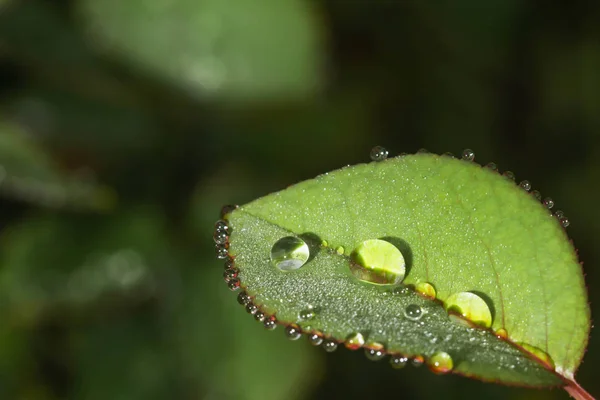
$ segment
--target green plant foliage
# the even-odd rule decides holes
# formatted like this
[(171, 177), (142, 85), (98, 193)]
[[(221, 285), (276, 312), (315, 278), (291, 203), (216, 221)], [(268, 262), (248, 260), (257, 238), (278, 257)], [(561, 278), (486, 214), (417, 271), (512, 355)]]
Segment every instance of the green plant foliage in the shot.
[[(533, 386), (550, 386), (560, 382), (558, 375), (571, 380), (586, 347), (590, 324), (586, 293), (581, 269), (574, 249), (557, 218), (533, 196), (506, 177), (471, 162), (429, 154), (415, 154), (341, 169), (298, 184), (240, 207), (228, 216), (231, 231), (229, 251), (240, 271), (239, 280), (256, 304), (285, 324), (297, 324), (305, 331), (319, 331), (339, 341), (361, 331), (369, 341), (385, 344), (387, 352), (429, 357), (440, 350), (454, 357), (454, 371), (483, 379)], [(411, 292), (394, 296), (389, 287), (358, 280), (351, 273), (350, 253), (364, 240), (383, 239), (397, 245), (407, 260), (407, 274), (403, 284), (418, 288), (426, 283), (434, 285), (437, 300), (444, 302), (449, 296), (461, 292), (474, 292), (485, 299), (493, 317), (492, 331), (477, 329), (452, 322), (441, 304)], [(284, 236), (300, 236), (312, 243), (311, 259), (297, 271), (279, 271), (269, 260), (271, 245)], [(403, 317), (403, 310), (414, 303), (425, 311), (418, 323)], [(314, 319), (304, 321), (298, 314), (308, 307), (316, 307), (320, 310)], [(492, 332), (508, 331), (508, 340), (497, 339)]]

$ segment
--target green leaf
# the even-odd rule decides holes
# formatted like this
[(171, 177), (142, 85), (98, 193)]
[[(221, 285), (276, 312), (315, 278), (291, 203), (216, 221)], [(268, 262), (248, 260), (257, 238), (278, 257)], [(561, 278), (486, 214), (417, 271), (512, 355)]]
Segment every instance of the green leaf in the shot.
[[(338, 342), (359, 331), (368, 342), (382, 343), (388, 353), (429, 358), (441, 351), (451, 354), (455, 372), (488, 380), (528, 386), (550, 386), (572, 379), (586, 346), (590, 324), (586, 293), (581, 269), (574, 249), (558, 220), (533, 196), (496, 172), (470, 162), (429, 154), (417, 154), (341, 169), (298, 184), (240, 207), (227, 216), (230, 225), (229, 252), (238, 268), (241, 285), (261, 308), (285, 324), (298, 324), (303, 331), (318, 331)], [(405, 256), (407, 271), (403, 284), (418, 288), (425, 283), (432, 284), (437, 294), (435, 302), (412, 291), (396, 295), (389, 285), (378, 285), (358, 280), (351, 271), (353, 250), (366, 240), (383, 238), (397, 246)], [(480, 295), (490, 308), (493, 319), (490, 331), (454, 323), (440, 303), (458, 292), (473, 292)], [(271, 246), (286, 235), (304, 237), (311, 248), (311, 259), (297, 271), (281, 271), (270, 262)], [(404, 316), (406, 307), (414, 304), (425, 310), (418, 322)], [(298, 315), (310, 306), (320, 310), (312, 320), (302, 320)], [(494, 332), (502, 333), (508, 331), (508, 340), (498, 339)]]
[(276, 2), (261, 0), (252, 1), (188, 0), (127, 1), (113, 0), (102, 1), (82, 0), (80, 14), (91, 39), (105, 49), (118, 55), (142, 69), (168, 79), (196, 94), (236, 99), (294, 97), (310, 94), (319, 88), (322, 78), (320, 54), (321, 44), (316, 22), (308, 4), (299, 0)]

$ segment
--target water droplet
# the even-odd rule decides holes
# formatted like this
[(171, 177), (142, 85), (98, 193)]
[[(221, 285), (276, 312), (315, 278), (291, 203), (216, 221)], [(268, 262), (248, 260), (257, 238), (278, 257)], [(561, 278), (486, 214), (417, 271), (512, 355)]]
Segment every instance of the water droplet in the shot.
[(515, 179), (515, 174), (511, 171), (505, 171), (503, 174), (504, 178), (505, 176), (506, 178), (514, 181)]
[(479, 296), (471, 292), (460, 292), (451, 295), (446, 300), (444, 306), (450, 317), (456, 322), (469, 326), (462, 318), (451, 317), (458, 315), (474, 324), (482, 327), (489, 328), (492, 323), (492, 317), (490, 309), (486, 302)]
[(232, 291), (235, 291), (239, 289), (240, 287), (240, 283), (239, 279), (235, 278), (230, 280), (229, 280), (227, 284), (229, 289)]
[(551, 356), (544, 351), (536, 347), (529, 344), (520, 342), (516, 345), (520, 346), (527, 351), (547, 365), (553, 369), (555, 369), (555, 364)]
[(265, 314), (263, 312), (259, 311), (257, 311), (254, 315), (255, 320), (259, 322), (263, 322), (265, 318)]
[(569, 226), (570, 224), (570, 222), (568, 218), (564, 217), (562, 217), (561, 219), (560, 217), (560, 222), (563, 227), (565, 228)]
[(246, 311), (251, 314), (255, 314), (258, 310), (258, 307), (252, 303), (248, 303), (246, 306)]
[(373, 147), (370, 153), (370, 157), (372, 161), (382, 161), (388, 158), (388, 150), (381, 146), (376, 146), (374, 147)]
[(336, 253), (340, 255), (343, 255), (345, 250), (343, 246), (338, 246), (336, 249)]
[(225, 270), (233, 268), (234, 264), (233, 260), (231, 258), (227, 258), (224, 263), (224, 268)]
[(295, 325), (290, 325), (285, 328), (284, 332), (287, 338), (291, 340), (296, 340), (300, 338), (301, 336), (301, 331), (299, 327)]
[(228, 236), (227, 231), (216, 231), (213, 236), (214, 242), (221, 245), (226, 243), (228, 238)]
[(332, 352), (336, 350), (338, 346), (338, 344), (334, 341), (329, 339), (322, 341), (322, 346), (326, 352)]
[(224, 259), (228, 257), (228, 251), (226, 247), (222, 245), (218, 244), (217, 244), (215, 248), (217, 257), (219, 259)]
[(420, 282), (415, 285), (415, 290), (422, 295), (426, 297), (431, 299), (435, 299), (436, 297), (436, 291), (434, 287), (434, 286), (427, 282)]
[(496, 336), (501, 339), (507, 339), (508, 337), (508, 333), (506, 329), (502, 328), (501, 328), (496, 331), (495, 332)]
[(309, 308), (307, 309), (301, 310), (298, 315), (301, 320), (310, 320), (314, 318), (316, 313), (316, 310), (313, 308)]
[(466, 161), (474, 161), (475, 157), (475, 153), (470, 149), (464, 149), (462, 153), (462, 159)]
[(564, 212), (561, 210), (557, 210), (554, 214), (559, 220), (564, 217)]
[(315, 333), (308, 335), (308, 339), (311, 344), (315, 346), (318, 346), (322, 344), (323, 342), (323, 337), (318, 334)]
[(497, 164), (493, 162), (491, 162), (487, 164), (486, 167), (487, 168), (493, 171), (497, 171)]
[(441, 351), (433, 354), (428, 360), (427, 364), (431, 371), (437, 374), (445, 374), (453, 370), (453, 361), (450, 355), (445, 352)]
[(403, 356), (397, 355), (393, 355), (390, 359), (390, 364), (392, 368), (399, 369), (404, 368), (408, 362), (408, 358)]
[(264, 319), (263, 324), (266, 330), (273, 330), (277, 327), (275, 318), (273, 317), (269, 317)]
[(224, 279), (229, 280), (237, 277), (239, 272), (236, 268), (233, 268), (225, 270), (223, 275), (224, 277)]
[(532, 187), (530, 182), (526, 180), (524, 180), (519, 183), (520, 184), (518, 185), (526, 191), (530, 191)]
[(359, 332), (351, 334), (347, 337), (344, 343), (345, 347), (349, 349), (350, 350), (357, 350), (363, 346), (365, 342), (364, 336)]
[(428, 150), (424, 148), (421, 148), (416, 152), (422, 154), (426, 154), (430, 152)]
[(226, 218), (226, 216), (239, 207), (236, 205), (226, 205), (221, 208), (221, 218)]
[(540, 192), (538, 190), (534, 190), (532, 191), (531, 192), (532, 196), (533, 196), (539, 201), (541, 201), (542, 197)]
[(251, 302), (251, 298), (246, 292), (242, 292), (238, 295), (237, 299), (238, 303), (242, 305), (246, 305)]
[(423, 365), (424, 364), (424, 360), (423, 356), (416, 356), (411, 360), (411, 364), (415, 367), (419, 367)]
[(288, 271), (295, 270), (303, 266), (307, 261), (310, 254), (308, 245), (301, 239), (297, 237), (290, 236), (279, 239), (274, 245), (271, 250), (271, 260), (276, 267), (284, 271)]
[(384, 358), (385, 356), (385, 348), (382, 343), (372, 342), (365, 346), (365, 355), (369, 360), (374, 361), (378, 361)]
[(214, 229), (216, 233), (218, 231), (223, 231), (227, 232), (229, 228), (227, 221), (223, 220), (218, 220), (215, 224), (215, 225)]
[(414, 304), (410, 304), (405, 308), (404, 312), (404, 316), (408, 319), (414, 321), (418, 321), (423, 316), (424, 312), (422, 308), (418, 305)]
[(351, 256), (350, 268), (353, 275), (357, 278), (363, 281), (376, 284), (397, 284), (401, 282), (405, 274), (405, 263), (404, 258), (400, 250), (390, 243), (386, 241), (375, 239), (363, 241), (352, 253)]
[(554, 201), (549, 197), (548, 197), (543, 200), (543, 205), (549, 209), (553, 208), (554, 204)]
[(396, 287), (391, 290), (392, 294), (397, 295), (406, 295), (411, 291), (405, 286), (400, 286)]

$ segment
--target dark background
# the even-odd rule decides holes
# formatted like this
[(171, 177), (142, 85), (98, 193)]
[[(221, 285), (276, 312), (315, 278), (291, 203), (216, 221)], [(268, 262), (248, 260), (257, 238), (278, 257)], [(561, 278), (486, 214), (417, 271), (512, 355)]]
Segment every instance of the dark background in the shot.
[[(214, 258), (213, 225), (223, 204), (239, 204), (343, 165), (368, 161), (369, 148), (381, 143), (394, 155), (424, 148), (437, 153), (473, 148), (480, 164), (492, 161), (551, 196), (572, 222), (568, 230), (583, 259), (592, 306), (599, 301), (600, 222), (600, 2), (498, 0), (476, 1), (126, 0), (0, 0), (0, 399), (229, 399), (432, 398), (567, 399), (563, 390), (537, 391), (483, 383), (456, 376), (437, 377), (424, 368), (391, 369), (386, 362), (374, 363), (344, 349), (329, 355), (303, 341), (288, 342), (280, 329), (268, 333), (241, 308), (223, 283), (221, 263)], [(577, 378), (592, 394), (599, 395), (600, 344), (594, 335)]]

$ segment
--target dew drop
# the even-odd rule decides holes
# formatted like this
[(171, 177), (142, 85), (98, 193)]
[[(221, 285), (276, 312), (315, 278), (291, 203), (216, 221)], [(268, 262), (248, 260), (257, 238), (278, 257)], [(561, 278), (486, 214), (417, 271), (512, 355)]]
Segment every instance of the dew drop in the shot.
[(462, 153), (462, 159), (466, 161), (474, 161), (475, 157), (475, 153), (470, 149), (464, 149)]
[[(476, 325), (487, 328), (491, 327), (492, 321), (492, 317), (490, 309), (486, 302), (479, 296), (471, 292), (458, 292), (448, 297), (444, 305), (451, 319), (458, 323), (465, 325), (470, 326), (464, 319)], [(456, 317), (457, 315), (461, 317)]]
[(217, 259), (226, 259), (228, 256), (228, 251), (226, 247), (222, 245), (218, 244), (215, 247)]
[(288, 271), (295, 270), (303, 266), (308, 260), (310, 253), (308, 245), (301, 239), (297, 237), (289, 236), (280, 239), (274, 244), (271, 250), (271, 259), (273, 264), (278, 268), (284, 271)]
[(565, 228), (569, 226), (570, 224), (570, 222), (568, 218), (564, 217), (562, 217), (561, 219), (560, 217), (560, 222), (563, 227)]
[(422, 295), (426, 297), (431, 299), (435, 299), (436, 297), (436, 291), (433, 285), (427, 282), (420, 282), (415, 285), (415, 290)]
[(227, 284), (229, 289), (232, 291), (235, 291), (239, 289), (240, 287), (240, 283), (239, 279), (235, 278), (230, 280), (229, 280)]
[(226, 205), (221, 208), (221, 218), (224, 218), (233, 211), (239, 207), (236, 205)]
[(363, 346), (365, 342), (364, 336), (359, 332), (351, 334), (347, 337), (344, 343), (345, 347), (349, 349), (350, 350), (357, 350)]
[(428, 359), (427, 364), (431, 371), (437, 374), (445, 374), (450, 372), (453, 368), (453, 361), (450, 355), (445, 352), (441, 351), (435, 353)]
[(504, 178), (505, 176), (506, 178), (514, 181), (515, 179), (515, 174), (511, 171), (505, 171), (503, 174)]
[(423, 309), (418, 305), (414, 304), (410, 304), (405, 308), (404, 312), (404, 316), (408, 319), (412, 321), (417, 321), (421, 319), (424, 313)]
[(326, 352), (333, 352), (337, 349), (338, 345), (337, 342), (333, 341), (334, 340), (326, 339), (328, 340), (323, 340), (322, 345), (322, 346)]
[(318, 334), (314, 333), (307, 336), (310, 343), (314, 346), (320, 346), (323, 342), (323, 337)]
[(487, 168), (493, 171), (497, 171), (497, 164), (493, 162), (491, 162), (487, 164), (486, 167)]
[(273, 317), (269, 317), (264, 319), (263, 324), (266, 330), (273, 330), (277, 327), (275, 318)]
[(340, 255), (343, 255), (345, 250), (343, 246), (338, 246), (336, 249), (336, 253)]
[(227, 221), (221, 219), (216, 222), (214, 227), (215, 231), (215, 232), (220, 231), (228, 231), (229, 227)]
[(391, 367), (396, 369), (400, 369), (405, 367), (408, 361), (408, 358), (403, 356), (397, 355), (395, 355), (391, 357), (389, 362), (390, 362)]
[(290, 325), (285, 328), (284, 332), (287, 338), (291, 340), (296, 340), (300, 338), (301, 336), (301, 331), (299, 327), (295, 325)]
[(554, 214), (559, 220), (564, 217), (564, 212), (561, 210), (557, 210)]
[(238, 295), (237, 299), (238, 303), (242, 305), (246, 305), (251, 302), (251, 298), (246, 292), (242, 292)]
[(501, 328), (496, 331), (495, 332), (496, 336), (501, 339), (508, 339), (508, 333), (506, 329), (502, 328)]
[(233, 268), (234, 264), (233, 260), (231, 258), (227, 258), (224, 263), (224, 268), (225, 270)]
[(555, 364), (551, 356), (544, 351), (536, 347), (529, 344), (520, 342), (516, 344), (521, 347), (527, 351), (547, 365), (553, 369), (555, 369)]
[(519, 186), (526, 191), (530, 191), (532, 186), (530, 182), (526, 180), (524, 180), (519, 183)]
[(384, 358), (385, 356), (385, 348), (382, 343), (372, 342), (365, 346), (365, 355), (369, 360), (374, 361), (378, 361)]
[(258, 307), (252, 303), (248, 303), (246, 306), (246, 311), (250, 314), (254, 314), (258, 311)]
[(370, 153), (370, 157), (372, 161), (382, 161), (386, 159), (387, 159), (388, 155), (389, 154), (387, 149), (381, 146), (376, 146), (372, 148)]
[(415, 367), (419, 367), (423, 365), (424, 364), (424, 360), (423, 356), (416, 356), (411, 360), (411, 364)]
[(263, 312), (259, 311), (257, 311), (254, 315), (255, 320), (259, 322), (263, 322), (265, 318), (265, 314)]
[(548, 197), (543, 200), (543, 205), (549, 209), (553, 208), (554, 204), (554, 201), (549, 197)]
[(316, 313), (316, 310), (313, 308), (307, 308), (309, 309), (304, 309), (300, 311), (298, 315), (301, 320), (310, 320), (314, 318)]
[(360, 280), (375, 284), (398, 284), (403, 280), (405, 273), (405, 263), (404, 258), (399, 249), (389, 242), (377, 239), (363, 241), (351, 254), (350, 268), (353, 275)]
[(406, 295), (411, 291), (405, 286), (400, 286), (396, 287), (391, 290), (392, 294), (397, 295)]
[(236, 268), (231, 268), (226, 270), (225, 270), (223, 275), (224, 279), (229, 280), (230, 280), (237, 277), (239, 272)]
[(538, 190), (535, 190), (531, 191), (531, 194), (539, 201), (541, 201), (542, 197), (540, 192)]

